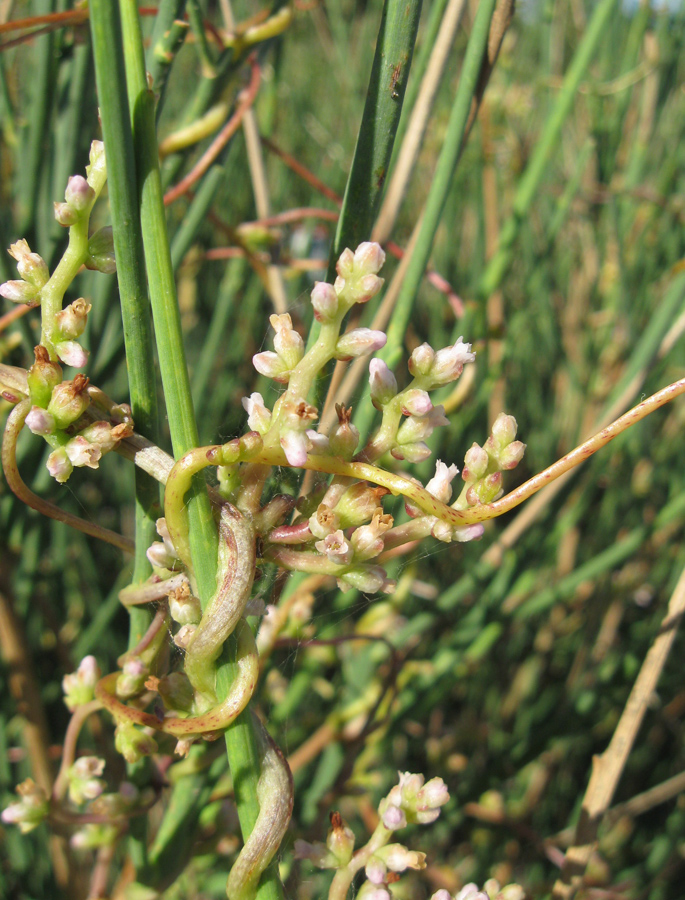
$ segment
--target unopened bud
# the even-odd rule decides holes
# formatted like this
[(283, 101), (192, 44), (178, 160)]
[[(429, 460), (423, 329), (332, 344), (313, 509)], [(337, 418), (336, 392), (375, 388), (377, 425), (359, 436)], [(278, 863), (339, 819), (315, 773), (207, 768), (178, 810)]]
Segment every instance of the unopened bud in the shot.
[(525, 453), (526, 445), (519, 441), (512, 441), (505, 449), (500, 452), (499, 457), (499, 464), (503, 470), (510, 470), (515, 468), (522, 459)]
[(125, 661), (116, 683), (116, 694), (120, 699), (125, 700), (136, 696), (142, 692), (145, 686), (145, 682), (149, 674), (149, 669), (139, 657), (129, 657)]
[(336, 345), (334, 356), (339, 360), (346, 360), (354, 358), (370, 353), (375, 352), (385, 346), (388, 337), (384, 332), (363, 328), (357, 328), (341, 336)]
[(94, 656), (85, 656), (81, 662), (76, 672), (63, 676), (62, 687), (65, 695), (64, 701), (69, 710), (73, 712), (76, 708), (93, 700), (95, 687), (100, 677), (100, 671)]
[(391, 454), (395, 459), (402, 460), (412, 463), (418, 463), (430, 457), (431, 451), (429, 447), (422, 441), (418, 441), (397, 445), (391, 449)]
[(88, 800), (93, 800), (101, 795), (104, 789), (104, 784), (100, 778), (104, 770), (105, 760), (92, 756), (79, 757), (68, 771), (68, 791), (69, 799), (78, 806)]
[(455, 380), (461, 375), (464, 365), (475, 360), (475, 353), (471, 352), (471, 344), (464, 343), (461, 336), (454, 345), (440, 350), (436, 353), (435, 360), (430, 372), (430, 377), (433, 385), (437, 386), (447, 384)]
[(68, 456), (64, 447), (59, 447), (50, 454), (46, 462), (46, 466), (51, 476), (59, 483), (65, 483), (68, 479), (73, 471), (73, 466)]
[(69, 177), (65, 194), (65, 201), (76, 214), (78, 219), (89, 209), (95, 198), (95, 192), (84, 177), (79, 175)]
[(12, 804), (4, 809), (1, 816), (3, 823), (17, 825), (23, 834), (30, 832), (44, 821), (49, 812), (49, 805), (47, 796), (42, 788), (35, 784), (32, 779), (29, 778), (17, 786), (16, 791), (19, 796), (19, 802)]
[(371, 397), (373, 404), (376, 409), (380, 409), (397, 395), (397, 383), (394, 375), (388, 367), (386, 363), (378, 358), (375, 358), (370, 361), (369, 368), (370, 376), (369, 380)]
[(17, 269), (22, 279), (39, 289), (43, 287), (47, 282), (49, 278), (49, 271), (47, 265), (40, 255), (36, 253), (32, 253), (26, 240), (22, 239), (9, 246), (9, 253), (17, 262)]
[(60, 365), (55, 361), (50, 360), (47, 349), (41, 345), (34, 347), (35, 362), (28, 371), (27, 376), (30, 397), (33, 403), (45, 409), (48, 405), (54, 388), (62, 382), (63, 375)]
[(248, 415), (248, 427), (253, 430), (263, 435), (268, 431), (271, 423), (272, 414), (266, 407), (261, 394), (256, 392), (247, 397), (243, 397), (241, 402)]
[(429, 395), (426, 391), (416, 389), (410, 389), (402, 393), (400, 398), (401, 402), (401, 411), (405, 415), (425, 416), (434, 408)]
[(274, 349), (288, 370), (293, 369), (300, 361), (304, 354), (304, 341), (297, 331), (293, 328), (292, 320), (289, 314), (275, 315), (270, 315), (270, 322), (276, 333), (274, 337)]
[(25, 423), (32, 433), (40, 435), (44, 435), (53, 434), (57, 430), (54, 418), (48, 411), (37, 406), (33, 406), (26, 418)]
[(60, 360), (67, 365), (77, 368), (85, 366), (88, 360), (89, 353), (77, 341), (65, 341), (59, 342), (55, 345), (55, 350)]
[(157, 745), (154, 739), (128, 722), (122, 722), (117, 725), (115, 732), (115, 747), (128, 763), (136, 763), (143, 757), (157, 752)]
[(466, 494), (467, 503), (471, 506), (475, 505), (492, 503), (500, 496), (502, 489), (502, 475), (500, 471), (486, 476), (482, 479), (469, 487)]
[(474, 483), (480, 479), (486, 474), (489, 463), (489, 456), (485, 449), (474, 442), (469, 450), (466, 451), (462, 475), (462, 479), (468, 484)]
[(11, 302), (20, 303), (31, 305), (38, 305), (38, 300), (39, 288), (28, 282), (21, 280), (10, 280), (0, 284), (0, 295)]
[(90, 399), (87, 393), (88, 378), (78, 373), (73, 380), (59, 383), (54, 389), (47, 410), (54, 416), (57, 429), (64, 429), (78, 419), (88, 407), (90, 403)]
[(500, 449), (505, 447), (511, 443), (515, 438), (517, 433), (517, 424), (516, 420), (513, 416), (502, 413), (498, 415), (492, 426), (491, 433), (492, 437)]
[(459, 472), (458, 467), (454, 464), (448, 467), (440, 460), (436, 460), (436, 471), (434, 476), (426, 485), (426, 490), (444, 503), (449, 503), (452, 493), (451, 482)]
[(338, 296), (333, 286), (325, 282), (317, 282), (314, 287), (311, 293), (311, 300), (315, 318), (322, 323), (327, 323), (333, 321), (338, 314), (339, 302)]
[(114, 251), (113, 234), (111, 226), (107, 226), (100, 229), (91, 236), (88, 243), (88, 256), (85, 262), (85, 267), (88, 269), (98, 271), (105, 274), (112, 274), (116, 272), (116, 264)]
[(433, 432), (436, 427), (440, 427), (448, 425), (449, 421), (444, 414), (444, 407), (440, 405), (432, 408), (426, 415), (420, 416), (411, 416), (405, 420), (398, 430), (397, 437), (397, 443), (400, 445), (410, 444), (426, 440)]
[(416, 377), (429, 375), (435, 360), (436, 353), (429, 344), (425, 343), (417, 347), (412, 353), (408, 365), (410, 373)]

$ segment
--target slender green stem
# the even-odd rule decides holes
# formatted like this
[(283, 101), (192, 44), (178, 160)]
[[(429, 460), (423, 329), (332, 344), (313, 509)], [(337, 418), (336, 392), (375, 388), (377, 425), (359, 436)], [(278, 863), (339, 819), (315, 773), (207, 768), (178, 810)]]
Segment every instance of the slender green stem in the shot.
[(361, 241), (368, 239), (379, 207), (401, 113), (421, 10), (421, 0), (385, 0), (364, 111), (330, 258), (328, 280), (333, 281), (336, 261), (345, 247), (355, 248)]
[[(130, 0), (120, 0), (125, 66), (137, 169), (141, 222), (149, 286), (161, 374), (174, 454), (179, 457), (198, 444), (198, 437), (193, 408), (167, 230), (159, 169), (154, 109), (154, 96), (147, 89), (139, 18), (136, 4)], [(214, 591), (217, 541), (216, 529), (205, 488), (201, 484), (190, 499), (189, 507), (191, 547), (201, 601), (206, 602)]]

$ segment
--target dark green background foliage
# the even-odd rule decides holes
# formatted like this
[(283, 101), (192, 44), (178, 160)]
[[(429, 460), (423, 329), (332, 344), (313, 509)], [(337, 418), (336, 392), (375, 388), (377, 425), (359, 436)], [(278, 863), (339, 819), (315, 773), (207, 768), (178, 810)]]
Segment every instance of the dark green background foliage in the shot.
[[(316, 596), (311, 619), (290, 630), (296, 644), (276, 650), (266, 665), (259, 702), (279, 743), (291, 754), (327, 723), (331, 733), (297, 775), (293, 836), (322, 840), (330, 809), (339, 809), (362, 837), (371, 811), (400, 769), (445, 777), (453, 798), (432, 831), (409, 835), (409, 844), (428, 852), (429, 869), (404, 884), (407, 898), (491, 876), (520, 881), (534, 897), (545, 896), (558, 872), (547, 840), (576, 821), (592, 758), (606, 747), (685, 559), (682, 543), (685, 501), (682, 441), (685, 406), (679, 402), (644, 421), (582, 467), (493, 566), (480, 558), (516, 515), (490, 524), (481, 543), (448, 546), (434, 542), (390, 565), (399, 591), (379, 600), (326, 588)], [(593, 3), (523, 3), (505, 41), (481, 110), (448, 192), (430, 263), (464, 300), (460, 321), (442, 293), (424, 280), (414, 303), (397, 377), (402, 384), (408, 352), (422, 340), (440, 348), (462, 333), (478, 352), (475, 381), (447, 430), (432, 437), (436, 458), (460, 465), (472, 441), (482, 442), (500, 409), (516, 416), (528, 454), (506, 483), (512, 487), (576, 445), (623, 394), (622, 408), (683, 375), (685, 163), (685, 11), (612, 11), (536, 189), (511, 226), (511, 252), (499, 271), (488, 265), (551, 115)], [(234, 437), (245, 427), (240, 397), (260, 389), (270, 406), (276, 389), (255, 375), (250, 356), (264, 345), (271, 304), (258, 274), (245, 259), (205, 260), (204, 251), (233, 243), (230, 230), (256, 218), (244, 141), (240, 132), (205, 178), (212, 216), (178, 200), (168, 214), (200, 439), (205, 442)], [(0, 481), (0, 591), (23, 629), (57, 755), (68, 717), (61, 698), (60, 680), (89, 652), (110, 672), (126, 646), (127, 617), (116, 596), (131, 572), (117, 551), (40, 517), (19, 504)], [(54, 266), (66, 236), (52, 218), (52, 202), (62, 198), (67, 176), (82, 171), (98, 128), (88, 24), (52, 32), (2, 54), (0, 245), (23, 237)], [(256, 107), (260, 130), (340, 195), (344, 192), (367, 88), (382, 4), (333, 1), (296, 14), (284, 36), (259, 50), (264, 77)], [(685, 806), (681, 797), (604, 826), (591, 876), (615, 896), (668, 900), (682, 895)], [(199, 798), (188, 806), (188, 842), (176, 860), (188, 865), (168, 897), (220, 897), (236, 846), (226, 841), (225, 764), (218, 742), (203, 749)], [(679, 636), (621, 781), (615, 802), (623, 802), (684, 770), (682, 640)], [(133, 482), (130, 464), (110, 454), (96, 473), (81, 469), (61, 488), (46, 475), (42, 441), (23, 434), (20, 468), (36, 492), (85, 517), (130, 534), (133, 526)], [(116, 278), (83, 272), (70, 295), (92, 298), (87, 375), (112, 397), (127, 399), (127, 382)], [(393, 238), (405, 245), (430, 187), (473, 18), (466, 14)], [(282, 261), (293, 321), (308, 325), (311, 277), (288, 265), (293, 256), (317, 257), (325, 268), (334, 223), (308, 219), (273, 229), (262, 247)], [(25, 836), (8, 826), (1, 832), (0, 895), (27, 899), (59, 896), (51, 872), (46, 828)], [(208, 97), (195, 45), (187, 41), (173, 66), (158, 122), (162, 139)], [(0, 789), (8, 802), (14, 785), (30, 775), (21, 723), (5, 667), (0, 669)], [(272, 209), (336, 206), (265, 150)], [(28, 367), (38, 335), (36, 313), (0, 333), (0, 355), (5, 363)], [(328, 876), (292, 861), (284, 848), (287, 895), (323, 897)], [(110, 725), (82, 737), (83, 747), (106, 757), (113, 790), (125, 769), (109, 747)], [(307, 648), (305, 638), (341, 638), (356, 633), (383, 635), (396, 649), (395, 670), (386, 643), (356, 642)], [(213, 99), (234, 96), (244, 69), (229, 66), (213, 84)], [(164, 162), (163, 178), (173, 184), (199, 154), (195, 148)], [(425, 4), (415, 59), (420, 65), (435, 1)], [(15, 16), (53, 11), (49, 0), (18, 6)], [(371, 729), (358, 733), (381, 691), (388, 688)], [(15, 276), (5, 253), (0, 258), (2, 280)], [(234, 10), (239, 21), (255, 12), (243, 1)], [(430, 461), (413, 472), (425, 481), (433, 471)], [(397, 264), (388, 257), (386, 279)]]

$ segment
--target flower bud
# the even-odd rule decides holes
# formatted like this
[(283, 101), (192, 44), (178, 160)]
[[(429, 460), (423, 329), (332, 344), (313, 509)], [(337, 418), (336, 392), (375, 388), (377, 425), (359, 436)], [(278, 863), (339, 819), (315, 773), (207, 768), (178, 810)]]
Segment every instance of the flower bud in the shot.
[(397, 444), (401, 445), (412, 444), (419, 441), (423, 441), (430, 437), (436, 427), (445, 426), (449, 424), (449, 420), (444, 416), (444, 407), (441, 405), (433, 407), (425, 416), (411, 416), (405, 420), (398, 430), (397, 437)]
[(29, 778), (17, 786), (16, 791), (20, 798), (19, 802), (12, 804), (4, 809), (1, 816), (3, 822), (7, 824), (17, 824), (22, 834), (30, 832), (43, 822), (49, 811), (49, 804), (45, 791)]
[(176, 589), (171, 591), (168, 596), (169, 610), (172, 619), (181, 625), (194, 624), (199, 624), (202, 615), (200, 603), (197, 597), (192, 595), (188, 583), (186, 582)]
[(77, 220), (81, 218), (83, 214), (89, 210), (95, 198), (95, 192), (84, 177), (79, 175), (69, 177), (65, 194), (65, 200), (67, 204), (76, 214)]
[(452, 495), (451, 483), (454, 478), (459, 472), (458, 467), (454, 464), (448, 467), (441, 461), (437, 459), (435, 475), (426, 485), (426, 490), (444, 503), (449, 503)]
[(127, 762), (132, 764), (139, 761), (142, 757), (150, 755), (156, 752), (158, 748), (154, 739), (140, 730), (130, 723), (121, 721), (117, 726), (115, 732), (115, 748), (124, 758)]
[(53, 204), (54, 212), (54, 216), (57, 222), (64, 227), (68, 227), (76, 223), (80, 219), (80, 214), (69, 204), (65, 202), (56, 202)]
[(58, 312), (55, 318), (58, 336), (65, 341), (74, 340), (81, 336), (85, 328), (87, 321), (87, 317), (92, 307), (84, 298), (79, 298)]
[(305, 433), (311, 445), (311, 452), (317, 455), (321, 455), (325, 456), (331, 454), (331, 445), (328, 436), (325, 435), (318, 432), (313, 429), (308, 429)]
[(376, 593), (380, 591), (386, 593), (392, 593), (397, 585), (394, 581), (387, 578), (387, 573), (381, 566), (373, 565), (360, 565), (346, 571), (337, 581), (342, 591), (352, 588), (364, 593)]
[(471, 352), (471, 344), (465, 344), (460, 336), (453, 346), (442, 349), (437, 352), (430, 374), (431, 379), (434, 386), (447, 384), (455, 380), (461, 375), (464, 365), (475, 360), (475, 353)]
[(291, 430), (285, 432), (280, 439), (280, 443), (283, 449), (289, 464), (294, 467), (301, 467), (305, 465), (307, 461), (307, 455), (309, 447), (309, 441), (305, 434)]
[(421, 417), (426, 415), (434, 408), (429, 395), (426, 391), (415, 389), (411, 389), (401, 393), (401, 410), (403, 414), (407, 416), (412, 415)]
[(32, 306), (38, 305), (38, 300), (39, 288), (34, 285), (22, 280), (11, 280), (4, 283), (0, 284), (0, 295), (11, 302), (27, 304)]
[(57, 431), (54, 417), (46, 410), (34, 405), (26, 417), (25, 424), (34, 434), (43, 435), (53, 434)]
[(63, 676), (62, 687), (65, 695), (64, 701), (68, 709), (73, 712), (76, 708), (85, 704), (94, 699), (95, 686), (101, 674), (94, 656), (86, 656), (81, 662), (76, 672)]
[(355, 839), (353, 832), (346, 824), (339, 812), (333, 811), (330, 816), (331, 826), (328, 833), (326, 843), (327, 848), (334, 857), (338, 866), (345, 866), (351, 859), (353, 854)]
[(410, 373), (416, 377), (429, 375), (435, 360), (436, 353), (429, 344), (425, 343), (417, 347), (412, 353), (408, 365)]
[(386, 489), (381, 487), (372, 487), (365, 483), (359, 482), (347, 488), (335, 507), (335, 512), (339, 518), (341, 528), (356, 527), (370, 521), (375, 512), (379, 508), (381, 498), (390, 492)]
[(392, 897), (390, 893), (384, 885), (380, 886), (369, 880), (368, 880), (363, 883), (356, 896), (356, 900), (392, 900)]
[(365, 242), (358, 246), (354, 254), (349, 248), (344, 250), (335, 266), (338, 276), (334, 286), (337, 294), (345, 299), (347, 303), (365, 303), (382, 288), (383, 279), (376, 277), (385, 260), (385, 253), (377, 243)]
[(395, 459), (402, 460), (412, 463), (418, 463), (430, 457), (431, 451), (429, 447), (423, 442), (419, 441), (394, 446), (391, 450), (391, 454)]
[(28, 244), (26, 240), (22, 239), (10, 245), (8, 253), (17, 261), (17, 269), (22, 279), (39, 289), (43, 287), (49, 279), (49, 271), (47, 265), (40, 255), (31, 252)]
[(271, 378), (279, 383), (287, 384), (290, 374), (290, 370), (279, 356), (274, 351), (264, 351), (254, 355), (252, 359), (254, 367), (258, 373), (267, 377)]
[(354, 358), (370, 353), (375, 352), (385, 346), (388, 337), (384, 332), (372, 330), (367, 328), (358, 328), (350, 331), (339, 338), (335, 348), (334, 357), (339, 360), (346, 360)]
[(375, 358), (370, 361), (369, 368), (370, 376), (369, 380), (371, 397), (373, 404), (376, 409), (380, 409), (397, 395), (397, 383), (394, 375), (388, 367), (386, 363), (378, 358)]
[(446, 889), (440, 889), (431, 896), (430, 900), (453, 900), (452, 896), (449, 893)]
[(241, 401), (244, 408), (248, 415), (248, 426), (251, 430), (256, 431), (262, 435), (266, 434), (270, 427), (272, 415), (265, 405), (261, 394), (256, 392), (247, 397), (243, 397)]
[(338, 418), (338, 423), (331, 430), (329, 434), (329, 441), (330, 451), (336, 456), (344, 460), (351, 460), (353, 456), (359, 441), (359, 430), (350, 422), (352, 408), (346, 409), (342, 404), (336, 404), (335, 408)]
[(292, 326), (292, 320), (289, 314), (275, 315), (270, 315), (270, 322), (276, 333), (274, 339), (274, 349), (288, 370), (292, 370), (300, 361), (304, 354), (304, 342), (301, 336)]
[(154, 542), (146, 551), (146, 555), (153, 568), (174, 569), (178, 562), (178, 558), (173, 548), (169, 548), (166, 543), (158, 542)]
[(454, 900), (489, 900), (488, 896), (485, 892), (481, 892), (475, 883), (469, 883), (460, 890), (455, 897)]
[(92, 423), (80, 432), (80, 436), (84, 437), (87, 441), (98, 446), (103, 455), (111, 450), (122, 440), (133, 435), (133, 428), (131, 424), (125, 423), (113, 426), (107, 421), (102, 420)]
[(142, 692), (145, 686), (145, 682), (149, 674), (149, 669), (139, 657), (134, 656), (126, 659), (116, 682), (116, 693), (120, 700), (124, 700), (129, 699), (138, 695)]
[(57, 385), (53, 390), (47, 410), (54, 416), (57, 428), (64, 429), (78, 419), (88, 407), (90, 403), (90, 399), (87, 393), (88, 378), (78, 373), (72, 381), (64, 381)]
[(525, 453), (526, 445), (519, 441), (514, 441), (502, 450), (499, 455), (499, 463), (502, 470), (510, 470), (515, 468), (522, 459)]
[(101, 795), (105, 785), (100, 779), (105, 767), (105, 760), (92, 756), (86, 756), (78, 759), (70, 768), (68, 772), (68, 792), (69, 798), (75, 805), (80, 805), (88, 800), (93, 800)]
[(28, 371), (27, 376), (30, 397), (33, 403), (45, 409), (48, 405), (54, 388), (62, 382), (63, 375), (60, 365), (55, 361), (50, 360), (47, 349), (41, 345), (34, 347), (35, 361)]
[(496, 472), (488, 475), (468, 488), (466, 495), (467, 504), (474, 505), (493, 503), (501, 494), (502, 490), (502, 477), (501, 472)]
[(513, 416), (502, 413), (498, 415), (492, 426), (491, 435), (497, 447), (501, 449), (509, 445), (515, 439), (517, 432), (517, 424), (516, 420)]
[(311, 300), (316, 320), (322, 323), (328, 323), (333, 321), (336, 317), (338, 313), (339, 303), (338, 296), (333, 286), (325, 282), (316, 282), (315, 286), (311, 293)]
[(480, 523), (473, 524), (454, 528), (452, 538), (458, 542), (467, 542), (480, 539), (484, 533), (484, 525)]
[(468, 484), (474, 483), (480, 479), (486, 474), (489, 464), (489, 456), (485, 449), (474, 442), (469, 450), (465, 453), (464, 466), (462, 474), (462, 479)]
[(59, 483), (65, 483), (73, 471), (73, 466), (64, 447), (59, 447), (50, 454), (46, 462), (46, 466), (51, 476)]
[(401, 873), (407, 869), (421, 870), (426, 868), (425, 857), (426, 859), (426, 853), (415, 851), (411, 851), (403, 845), (398, 843), (393, 843), (385, 846), (376, 851), (376, 855), (381, 859), (390, 871)]
[(353, 551), (351, 546), (345, 538), (342, 530), (339, 530), (327, 535), (324, 539), (315, 543), (316, 549), (328, 558), (333, 563), (341, 565), (347, 565), (351, 560), (353, 555)]
[(116, 264), (114, 252), (113, 235), (111, 226), (107, 226), (100, 229), (91, 236), (88, 243), (88, 256), (85, 262), (85, 267), (90, 270), (98, 271), (104, 274), (112, 274), (116, 272)]
[(56, 343), (55, 350), (60, 360), (67, 365), (77, 368), (85, 366), (88, 360), (89, 352), (84, 349), (78, 342), (70, 340)]

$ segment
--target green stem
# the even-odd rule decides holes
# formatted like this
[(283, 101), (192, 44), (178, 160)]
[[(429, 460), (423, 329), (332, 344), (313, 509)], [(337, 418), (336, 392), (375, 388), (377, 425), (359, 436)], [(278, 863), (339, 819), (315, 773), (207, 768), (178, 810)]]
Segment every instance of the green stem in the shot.
[[(137, 7), (133, 0), (120, 0), (125, 65), (138, 180), (141, 225), (159, 361), (174, 455), (178, 458), (198, 444), (198, 436), (192, 401), (173, 271), (170, 254), (159, 169), (153, 95), (147, 89), (140, 24)], [(206, 603), (214, 591), (217, 547), (217, 533), (205, 487), (201, 483), (190, 497), (189, 507), (191, 548), (201, 601)]]

